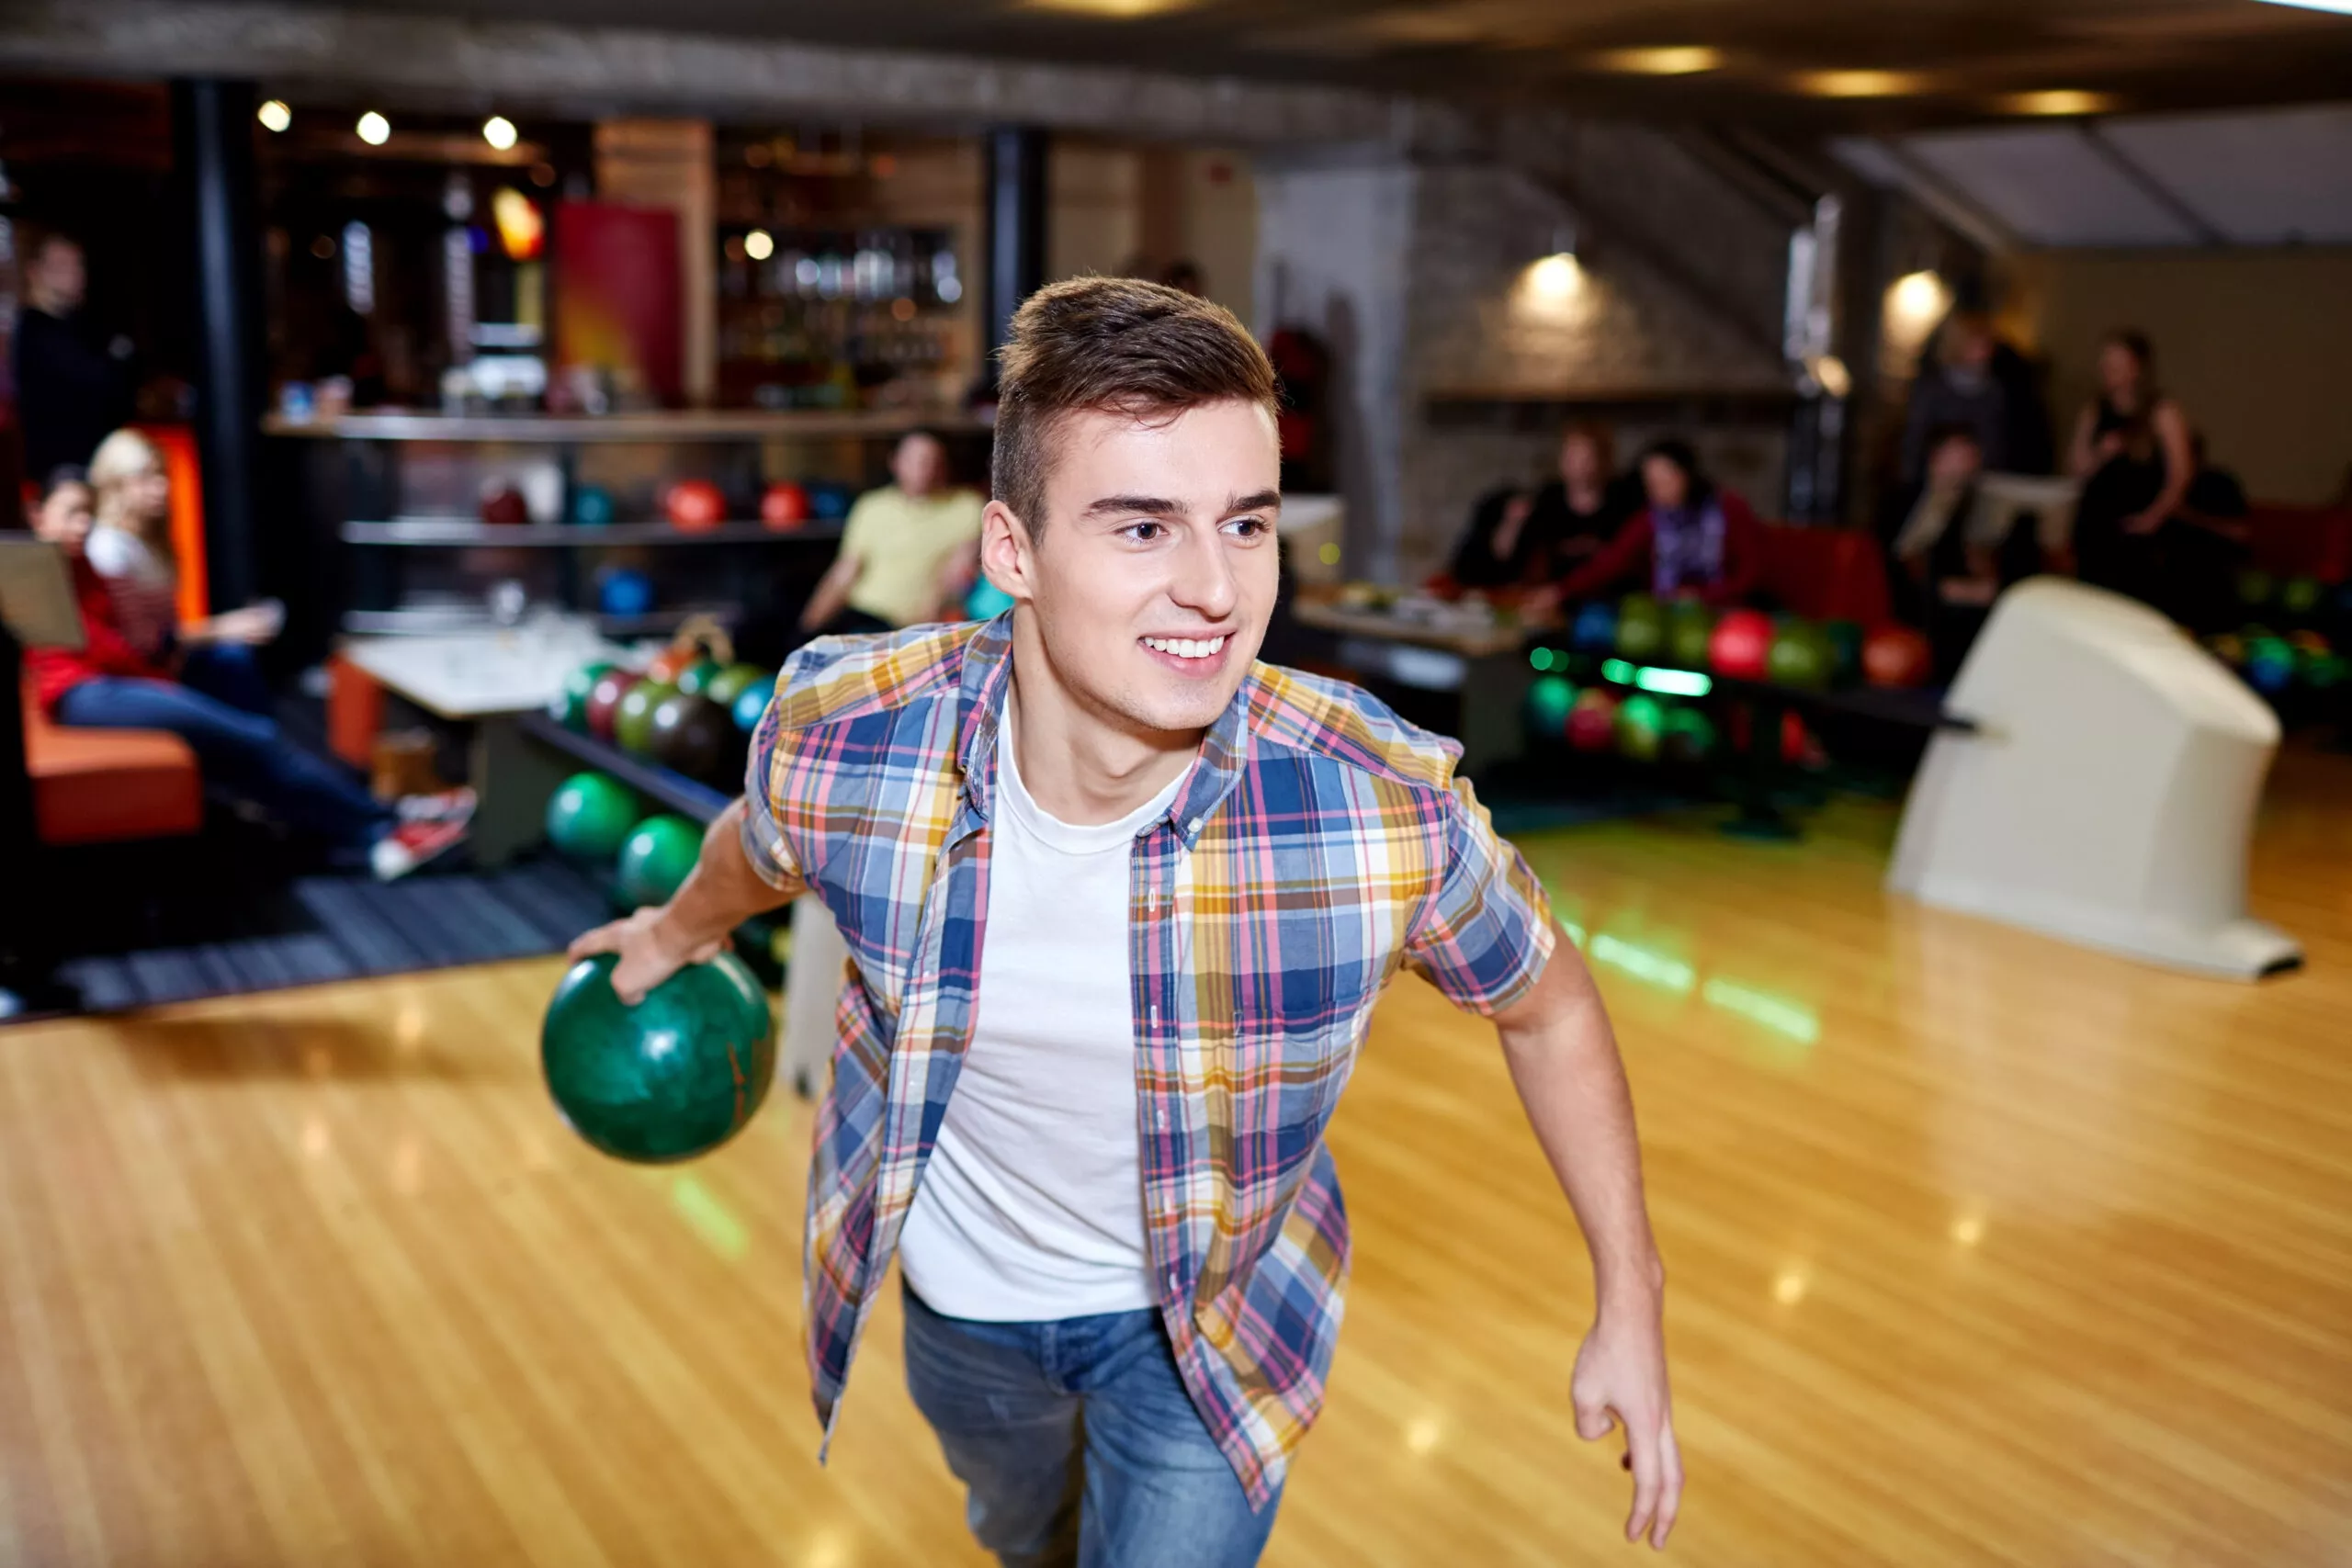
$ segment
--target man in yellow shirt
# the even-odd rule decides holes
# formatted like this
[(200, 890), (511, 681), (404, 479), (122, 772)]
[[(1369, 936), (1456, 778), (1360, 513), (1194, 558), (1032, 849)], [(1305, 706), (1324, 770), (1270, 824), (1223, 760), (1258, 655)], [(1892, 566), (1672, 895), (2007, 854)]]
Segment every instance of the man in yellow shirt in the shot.
[(980, 538), (983, 499), (972, 491), (946, 487), (946, 455), (938, 438), (925, 432), (912, 432), (901, 439), (890, 462), (894, 483), (865, 493), (850, 512), (836, 560), (810, 597), (800, 619), (807, 633), (872, 631), (903, 627), (943, 618), (943, 609), (954, 599), (964, 567)]

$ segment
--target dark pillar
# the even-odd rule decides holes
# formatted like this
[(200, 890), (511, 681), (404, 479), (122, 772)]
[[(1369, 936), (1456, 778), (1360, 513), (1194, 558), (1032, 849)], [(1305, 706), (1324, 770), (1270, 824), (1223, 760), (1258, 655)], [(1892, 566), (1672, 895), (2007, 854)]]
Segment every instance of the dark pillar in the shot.
[(993, 388), (998, 371), (996, 354), (1007, 339), (1011, 318), (1023, 301), (1045, 282), (1047, 189), (1047, 132), (1035, 127), (998, 127), (986, 134), (987, 202), (983, 380)]
[(197, 334), (197, 426), (204, 473), (209, 582), (215, 605), (242, 604), (255, 596), (257, 579), (255, 499), (258, 423), (265, 400), (262, 319), (253, 139), (257, 94), (252, 83), (195, 78), (172, 83), (175, 159), (190, 209)]

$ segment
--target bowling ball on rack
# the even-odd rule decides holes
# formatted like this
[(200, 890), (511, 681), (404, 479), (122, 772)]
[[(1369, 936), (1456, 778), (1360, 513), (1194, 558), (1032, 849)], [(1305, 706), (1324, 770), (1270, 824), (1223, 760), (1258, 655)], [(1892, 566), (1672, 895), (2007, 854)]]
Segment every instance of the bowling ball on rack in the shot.
[(991, 619), (1014, 604), (1012, 597), (983, 576), (978, 579), (965, 599), (965, 613), (975, 621)]
[(2276, 696), (2284, 693), (2292, 683), (2297, 665), (2295, 651), (2284, 639), (2270, 637), (2257, 639), (2248, 645), (2244, 675), (2248, 684), (2266, 696)]
[(1666, 660), (1676, 666), (1695, 671), (1708, 668), (1710, 641), (1716, 623), (1715, 613), (1708, 605), (1694, 600), (1678, 600), (1668, 611)]
[(575, 525), (593, 526), (608, 525), (615, 521), (616, 510), (613, 499), (609, 492), (597, 486), (583, 485), (573, 491), (570, 510), (571, 520)]
[(2216, 633), (2205, 638), (2204, 645), (2214, 657), (2233, 668), (2240, 667), (2246, 658), (2246, 649), (2244, 639), (2235, 633)]
[(703, 694), (707, 682), (717, 676), (724, 667), (714, 660), (705, 657), (695, 661), (677, 672), (672, 681), (681, 692), (690, 695)]
[(676, 686), (649, 678), (637, 682), (621, 697), (613, 720), (613, 739), (624, 750), (641, 756), (650, 754), (652, 734), (652, 717), (656, 707), (676, 693)]
[(854, 492), (850, 487), (833, 483), (819, 483), (807, 486), (812, 515), (819, 521), (836, 522), (845, 518), (854, 502)]
[(1823, 624), (1821, 630), (1827, 642), (1831, 657), (1831, 680), (1834, 684), (1848, 685), (1860, 679), (1861, 674), (1861, 654), (1864, 638), (1862, 629), (1858, 623), (1849, 620), (1832, 620)]
[(1714, 723), (1704, 710), (1697, 706), (1684, 705), (1670, 709), (1665, 716), (1663, 748), (1667, 761), (1682, 765), (1691, 765), (1705, 761), (1715, 749), (1718, 739)]
[(1614, 722), (1614, 735), (1619, 752), (1634, 761), (1655, 761), (1660, 754), (1666, 715), (1658, 699), (1645, 693), (1627, 697), (1619, 706)]
[(1709, 640), (1709, 667), (1716, 672), (1734, 679), (1764, 680), (1774, 630), (1770, 617), (1761, 612), (1748, 609), (1736, 609), (1724, 614), (1715, 626)]
[(717, 485), (707, 479), (683, 479), (669, 486), (662, 495), (662, 512), (673, 528), (684, 533), (705, 533), (718, 528), (725, 520), (727, 510), (725, 497)]
[(731, 716), (739, 731), (747, 735), (757, 728), (773, 697), (776, 676), (763, 674), (743, 687), (738, 694), (732, 706)]
[(584, 722), (588, 734), (610, 743), (616, 739), (615, 728), (618, 708), (626, 694), (642, 679), (637, 672), (610, 666), (594, 678), (584, 709)]
[(2305, 575), (2289, 579), (2280, 592), (2280, 605), (2289, 615), (2297, 618), (2308, 618), (2319, 611), (2324, 597), (2324, 585), (2315, 577)]
[(480, 504), (479, 513), (481, 523), (497, 525), (521, 525), (530, 522), (528, 505), (521, 491), (510, 482), (500, 481), (484, 490)]
[(1612, 650), (1616, 642), (1617, 618), (1613, 606), (1596, 601), (1582, 605), (1570, 626), (1570, 644), (1577, 652), (1606, 653)]
[(662, 701), (651, 712), (649, 750), (653, 760), (671, 771), (707, 784), (727, 776), (729, 758), (741, 747), (729, 711), (705, 696), (680, 691)]
[(1525, 721), (1527, 731), (1536, 737), (1555, 739), (1564, 738), (1577, 700), (1577, 688), (1562, 676), (1540, 676), (1530, 684), (1525, 700)]
[(711, 963), (686, 965), (656, 987), (634, 1008), (624, 1005), (610, 984), (615, 956), (601, 953), (574, 964), (560, 980), (542, 1022), (541, 1055), (544, 1082), (565, 1122), (594, 1148), (622, 1160), (662, 1164), (698, 1156), (724, 1144), (743, 1127), (763, 1100), (774, 1077), (774, 1016), (765, 992), (740, 960), (727, 953)]
[(584, 732), (587, 728), (587, 710), (597, 679), (616, 667), (607, 661), (596, 661), (581, 667), (566, 676), (561, 689), (548, 703), (548, 715), (569, 729)]
[(615, 867), (616, 888), (624, 906), (631, 908), (665, 904), (681, 886), (698, 860), (702, 836), (694, 824), (675, 815), (659, 815), (638, 823), (625, 838), (617, 853)]
[(1888, 623), (1872, 628), (1865, 637), (1862, 653), (1863, 674), (1870, 685), (1895, 690), (1925, 684), (1932, 669), (1930, 651), (1925, 637), (1914, 628)]
[(766, 676), (766, 672), (757, 666), (746, 663), (735, 663), (725, 666), (703, 686), (701, 694), (730, 711), (736, 700), (746, 688)]
[(1777, 628), (1767, 653), (1766, 676), (1775, 683), (1795, 687), (1815, 689), (1827, 685), (1834, 664), (1834, 655), (1825, 634), (1817, 627), (1803, 620), (1793, 620)]
[(654, 604), (654, 591), (650, 578), (643, 571), (634, 568), (608, 567), (598, 575), (598, 604), (602, 612), (610, 616), (626, 617), (646, 615)]
[(2249, 609), (2267, 604), (2278, 591), (2277, 580), (2268, 571), (2256, 568), (2245, 568), (2236, 573), (2235, 585), (2238, 601)]
[(784, 481), (769, 484), (763, 493), (760, 505), (760, 521), (771, 531), (786, 532), (796, 530), (804, 525), (811, 515), (810, 501), (807, 491), (797, 483)]
[(1589, 688), (1577, 696), (1567, 720), (1566, 736), (1570, 745), (1579, 751), (1598, 752), (1609, 750), (1614, 742), (1617, 699), (1600, 688)]
[(1627, 594), (1619, 604), (1614, 645), (1616, 652), (1625, 659), (1638, 662), (1649, 662), (1658, 658), (1666, 649), (1668, 626), (1665, 609), (1650, 593)]
[(569, 855), (601, 861), (615, 855), (642, 814), (635, 795), (626, 786), (598, 772), (582, 772), (564, 780), (549, 796), (545, 816), (546, 837), (558, 851)]

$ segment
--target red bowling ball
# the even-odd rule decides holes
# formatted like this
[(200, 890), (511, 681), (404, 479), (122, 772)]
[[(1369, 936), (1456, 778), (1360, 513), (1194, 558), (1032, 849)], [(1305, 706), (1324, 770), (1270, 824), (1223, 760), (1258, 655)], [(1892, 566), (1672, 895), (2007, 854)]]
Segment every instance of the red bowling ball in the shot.
[(726, 513), (726, 500), (717, 485), (704, 479), (686, 479), (671, 485), (663, 496), (663, 511), (671, 525), (681, 532), (695, 533), (707, 532), (720, 526)]
[(786, 481), (770, 484), (763, 494), (760, 509), (761, 522), (771, 531), (791, 531), (802, 525), (810, 516), (810, 504), (806, 490), (799, 484)]
[(1609, 751), (1614, 748), (1618, 702), (1605, 692), (1589, 690), (1578, 698), (1568, 717), (1566, 735), (1571, 747), (1580, 751), (1596, 752)]
[(1775, 629), (1770, 617), (1758, 610), (1738, 609), (1726, 613), (1716, 625), (1708, 641), (1709, 665), (1718, 674), (1737, 679), (1762, 680), (1766, 675)]
[(597, 739), (610, 743), (615, 741), (615, 722), (619, 704), (629, 689), (643, 678), (637, 672), (621, 669), (610, 669), (600, 675), (592, 686), (585, 705), (585, 722), (589, 732)]
[(1887, 624), (1871, 629), (1864, 640), (1861, 660), (1864, 676), (1870, 685), (1885, 688), (1910, 688), (1925, 683), (1932, 668), (1930, 651), (1925, 637), (1911, 627)]

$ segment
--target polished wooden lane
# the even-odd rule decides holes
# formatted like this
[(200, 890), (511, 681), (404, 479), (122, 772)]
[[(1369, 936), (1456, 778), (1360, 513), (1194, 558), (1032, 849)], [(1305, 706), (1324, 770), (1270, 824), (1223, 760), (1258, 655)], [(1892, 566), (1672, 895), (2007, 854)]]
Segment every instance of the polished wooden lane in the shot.
[[(1901, 903), (1878, 890), (1892, 812), (1841, 805), (1801, 847), (1724, 841), (1701, 818), (1583, 829), (1528, 844), (1611, 996), (1645, 1123), (1653, 1203), (1673, 1283), (1670, 1331), (1690, 1489), (1671, 1556), (1690, 1563), (2343, 1562), (2352, 1506), (2352, 766), (2297, 758), (2276, 787), (2256, 857), (2257, 909), (2304, 937), (2311, 969), (2256, 987), (2190, 980)], [(974, 1562), (953, 1486), (902, 1390), (893, 1306), (870, 1331), (831, 1464), (820, 1470), (798, 1356), (797, 1223), (808, 1113), (783, 1100), (732, 1149), (680, 1170), (623, 1168), (580, 1147), (547, 1111), (533, 1063), (535, 1023), (556, 968), (540, 962), (0, 1032), (0, 1563), (775, 1563), (802, 1568)], [(1611, 1451), (1575, 1440), (1563, 1394), (1589, 1292), (1577, 1237), (1513, 1102), (1491, 1035), (1408, 981), (1385, 1002), (1333, 1135), (1357, 1227), (1356, 1277), (1328, 1416), (1306, 1449), (1268, 1561), (1279, 1564), (1554, 1563), (1612, 1559), (1627, 1493)]]

